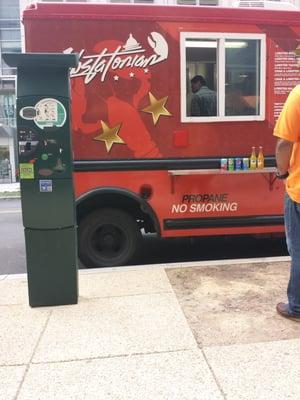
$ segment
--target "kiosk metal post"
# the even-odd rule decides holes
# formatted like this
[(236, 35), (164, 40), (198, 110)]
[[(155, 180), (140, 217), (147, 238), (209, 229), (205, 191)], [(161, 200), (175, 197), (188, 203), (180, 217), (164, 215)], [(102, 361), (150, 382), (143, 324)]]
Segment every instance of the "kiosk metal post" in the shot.
[(30, 307), (74, 304), (78, 302), (78, 280), (77, 257), (76, 222), (74, 201), (72, 145), (71, 140), (69, 68), (78, 66), (78, 55), (68, 54), (27, 53), (23, 54), (10, 53), (3, 55), (6, 64), (18, 68), (17, 81), (17, 128), (22, 210), (25, 233), (29, 298)]

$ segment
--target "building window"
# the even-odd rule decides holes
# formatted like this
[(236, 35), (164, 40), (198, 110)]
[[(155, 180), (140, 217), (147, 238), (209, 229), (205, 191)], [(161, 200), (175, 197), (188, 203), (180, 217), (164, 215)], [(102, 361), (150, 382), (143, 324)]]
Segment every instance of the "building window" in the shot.
[(265, 83), (265, 67), (266, 63), (265, 48), (265, 35), (259, 34), (233, 34), (211, 33), (181, 33), (181, 117), (183, 122), (209, 122), (243, 120), (263, 120), (265, 112), (265, 97), (264, 93)]
[(1, 28), (1, 40), (6, 41), (16, 41), (20, 42), (20, 29), (8, 28)]
[(15, 125), (15, 95), (16, 94), (7, 92), (1, 93), (0, 91), (0, 124), (1, 126), (5, 126), (14, 127)]
[(154, 2), (154, 0), (108, 0), (109, 3), (132, 3), (153, 4)]
[(175, 4), (182, 5), (198, 5), (205, 6), (218, 6), (219, 2), (218, 0), (175, 0)]
[(0, 3), (0, 19), (3, 20), (19, 19), (19, 0), (2, 0)]
[(6, 183), (11, 182), (11, 164), (9, 160), (9, 147), (0, 145), (0, 183)]
[(9, 76), (16, 74), (16, 69), (10, 67), (4, 62), (2, 58), (2, 54), (8, 52), (21, 52), (21, 40), (20, 25), (19, 4), (19, 0), (1, 0), (0, 3), (0, 75)]
[[(20, 40), (0, 40), (0, 54), (12, 52), (21, 52), (21, 44)], [(8, 66), (2, 58), (1, 63), (1, 69), (0, 74), (5, 76), (8, 75), (16, 75), (18, 69)]]
[(21, 44), (20, 40), (15, 41), (11, 40), (7, 40), (5, 41), (3, 40), (1, 45), (2, 53), (7, 52), (21, 52)]

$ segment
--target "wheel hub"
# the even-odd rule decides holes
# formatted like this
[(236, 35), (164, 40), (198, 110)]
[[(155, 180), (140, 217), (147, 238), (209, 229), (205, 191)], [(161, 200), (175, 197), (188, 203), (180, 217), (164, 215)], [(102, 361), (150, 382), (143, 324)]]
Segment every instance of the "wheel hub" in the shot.
[(116, 241), (116, 239), (114, 235), (110, 233), (106, 233), (108, 234), (104, 234), (100, 239), (101, 241), (101, 245), (102, 243), (104, 247), (110, 248), (115, 247)]

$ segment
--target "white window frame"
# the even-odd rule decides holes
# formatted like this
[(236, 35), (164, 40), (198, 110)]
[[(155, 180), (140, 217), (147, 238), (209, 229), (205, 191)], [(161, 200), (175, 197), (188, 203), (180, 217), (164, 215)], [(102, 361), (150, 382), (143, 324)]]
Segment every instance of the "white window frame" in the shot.
[[(260, 121), (265, 120), (266, 65), (266, 34), (236, 33), (201, 32), (180, 32), (180, 79), (181, 101), (181, 122), (197, 123), (202, 122), (214, 122), (237, 121)], [(252, 40), (260, 40), (260, 89), (259, 87), (260, 101), (259, 114), (257, 115), (224, 116), (225, 108), (225, 39)], [(218, 71), (223, 71), (223, 73), (218, 73), (218, 93), (217, 95), (218, 99), (217, 103), (219, 112), (219, 116), (204, 117), (186, 116), (186, 97), (187, 92), (186, 81), (186, 55), (185, 40), (187, 39), (214, 39), (218, 40), (217, 53), (217, 65)]]

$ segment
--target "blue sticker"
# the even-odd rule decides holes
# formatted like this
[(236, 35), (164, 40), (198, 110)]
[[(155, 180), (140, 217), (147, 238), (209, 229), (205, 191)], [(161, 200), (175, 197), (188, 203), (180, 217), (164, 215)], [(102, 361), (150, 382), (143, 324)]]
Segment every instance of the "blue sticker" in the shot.
[(52, 192), (53, 187), (52, 182), (52, 180), (39, 180), (39, 188), (40, 192), (48, 192), (46, 193)]

